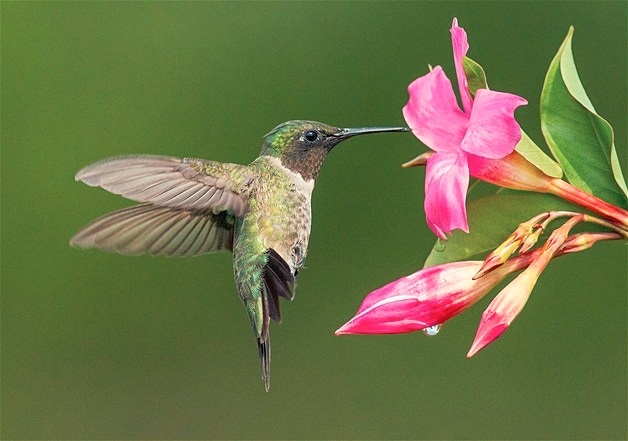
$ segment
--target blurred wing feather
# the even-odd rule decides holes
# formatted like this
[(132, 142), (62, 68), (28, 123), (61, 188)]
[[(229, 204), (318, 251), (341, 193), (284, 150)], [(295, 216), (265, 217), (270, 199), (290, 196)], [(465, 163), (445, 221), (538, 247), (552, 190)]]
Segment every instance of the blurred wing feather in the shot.
[(233, 241), (233, 217), (226, 212), (210, 213), (175, 209), (168, 207), (158, 207), (151, 204), (142, 204), (115, 211), (98, 218), (78, 232), (71, 240), (71, 245), (83, 248), (98, 248), (102, 250), (129, 255), (139, 255), (143, 254), (171, 256), (189, 256), (224, 250), (231, 250)]
[(237, 216), (242, 215), (247, 207), (249, 187), (254, 178), (249, 168), (242, 165), (186, 158), (182, 159), (163, 156), (140, 155), (114, 157), (90, 165), (80, 170), (74, 178), (92, 186), (99, 186), (111, 192), (139, 202), (149, 202), (156, 205), (192, 210), (220, 211), (230, 210)]

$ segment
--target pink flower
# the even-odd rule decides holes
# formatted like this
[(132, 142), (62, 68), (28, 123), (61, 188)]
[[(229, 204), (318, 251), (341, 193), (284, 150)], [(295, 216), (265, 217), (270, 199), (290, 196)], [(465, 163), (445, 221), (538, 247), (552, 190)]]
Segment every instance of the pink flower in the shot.
[(478, 90), (473, 101), (463, 69), (463, 59), (469, 47), (464, 29), (459, 26), (454, 18), (451, 30), (454, 60), (463, 109), (458, 107), (451, 83), (440, 66), (436, 66), (430, 73), (415, 80), (408, 88), (410, 98), (403, 110), (404, 117), (416, 136), (436, 153), (427, 158), (425, 193), (425, 210), (428, 225), (438, 237), (443, 238), (454, 229), (468, 230), (465, 202), (469, 179), (469, 162), (477, 162), (477, 158), (500, 159), (512, 153), (521, 136), (521, 130), (514, 117), (515, 108), (528, 103), (525, 99), (515, 95), (482, 89)]
[(476, 280), (471, 279), (482, 266), (482, 261), (461, 261), (425, 268), (415, 273), (392, 282), (367, 295), (356, 314), (352, 319), (336, 331), (336, 335), (347, 334), (385, 334), (413, 332), (434, 325), (441, 324), (471, 306), (492, 289), (512, 268), (507, 264)]
[(523, 309), (540, 274), (555, 256), (588, 247), (597, 240), (603, 240), (606, 236), (568, 236), (572, 227), (584, 219), (584, 214), (574, 216), (553, 232), (542, 248), (510, 259), (479, 278), (473, 278), (483, 265), (482, 261), (462, 261), (443, 264), (423, 269), (415, 273), (392, 282), (372, 292), (366, 296), (354, 317), (336, 331), (335, 335), (352, 334), (391, 334), (412, 332), (443, 323), (471, 306), (489, 292), (509, 274), (525, 269), (496, 296), (483, 314), (475, 339), (467, 356), (470, 357), (500, 336)]

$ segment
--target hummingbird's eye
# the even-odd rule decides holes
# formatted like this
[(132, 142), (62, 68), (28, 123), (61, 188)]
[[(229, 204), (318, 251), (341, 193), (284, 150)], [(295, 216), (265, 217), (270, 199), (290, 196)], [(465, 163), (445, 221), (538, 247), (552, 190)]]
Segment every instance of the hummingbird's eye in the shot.
[(312, 142), (317, 140), (319, 135), (317, 131), (311, 130), (309, 131), (307, 131), (304, 136), (307, 141)]

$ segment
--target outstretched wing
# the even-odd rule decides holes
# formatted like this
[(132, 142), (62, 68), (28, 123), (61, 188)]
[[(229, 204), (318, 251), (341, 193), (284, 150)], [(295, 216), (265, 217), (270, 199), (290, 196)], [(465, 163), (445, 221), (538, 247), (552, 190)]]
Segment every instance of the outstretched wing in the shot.
[(78, 172), (75, 178), (91, 186), (99, 186), (111, 192), (133, 200), (146, 203), (113, 212), (95, 220), (76, 234), (71, 240), (71, 244), (83, 248), (95, 247), (108, 251), (134, 255), (143, 254), (177, 256), (195, 255), (216, 251), (232, 249), (234, 218), (244, 213), (248, 204), (248, 195), (254, 176), (247, 166), (194, 159), (182, 159), (160, 156), (121, 156), (107, 159), (88, 166)]
[(114, 157), (89, 165), (78, 172), (75, 178), (91, 186), (99, 186), (111, 192), (139, 202), (148, 202), (155, 205), (188, 210), (219, 212), (229, 210), (236, 216), (242, 215), (247, 208), (249, 188), (254, 178), (249, 168), (242, 165), (186, 158), (182, 159), (164, 156), (140, 155)]
[(225, 211), (219, 212), (218, 214), (155, 206), (151, 204), (141, 204), (135, 206), (124, 208), (105, 215), (95, 220), (78, 232), (70, 241), (71, 245), (83, 248), (98, 248), (102, 250), (129, 255), (138, 255), (142, 254), (172, 256), (192, 256), (217, 251), (232, 249), (234, 216)]

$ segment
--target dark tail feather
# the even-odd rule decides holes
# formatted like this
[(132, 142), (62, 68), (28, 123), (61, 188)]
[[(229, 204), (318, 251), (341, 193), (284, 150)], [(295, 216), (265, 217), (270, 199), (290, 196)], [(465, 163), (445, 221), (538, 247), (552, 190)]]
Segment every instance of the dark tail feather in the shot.
[(292, 300), (294, 293), (294, 287), (295, 279), (288, 265), (274, 249), (270, 248), (267, 253), (267, 262), (264, 269), (263, 278), (261, 287), (263, 314), (263, 321), (261, 329), (261, 335), (257, 336), (258, 349), (262, 372), (262, 377), (264, 381), (266, 391), (268, 391), (270, 386), (270, 366), (271, 352), (269, 332), (269, 322), (271, 318), (277, 321), (281, 320), (280, 313), (279, 296)]
[(269, 284), (272, 283), (276, 289), (276, 294), (290, 300), (294, 298), (295, 278), (288, 265), (283, 259), (273, 248), (268, 250), (268, 261), (266, 265), (266, 269), (270, 270), (267, 276), (269, 280)]
[(271, 354), (270, 339), (263, 340), (260, 338), (257, 339), (258, 344), (259, 356), (261, 364), (262, 374), (262, 379), (263, 377), (266, 392), (270, 391), (269, 390), (270, 384), (270, 360)]
[(269, 312), (270, 318), (279, 323), (281, 323), (281, 317), (279, 299), (275, 291), (269, 287), (268, 281), (265, 275), (264, 282), (264, 286), (266, 290), (266, 295), (269, 296), (268, 307), (269, 305)]

